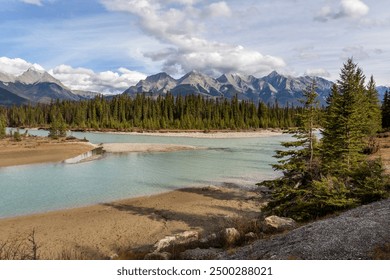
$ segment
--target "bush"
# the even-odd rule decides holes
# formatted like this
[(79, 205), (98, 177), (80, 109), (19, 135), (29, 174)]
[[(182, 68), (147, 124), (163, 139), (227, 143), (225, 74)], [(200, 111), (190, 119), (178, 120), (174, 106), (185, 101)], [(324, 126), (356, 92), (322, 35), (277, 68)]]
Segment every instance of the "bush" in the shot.
[(355, 198), (362, 204), (373, 202), (388, 197), (389, 194), (386, 188), (388, 186), (389, 180), (388, 176), (384, 175), (384, 170), (381, 161), (378, 159), (371, 161), (365, 161), (360, 164), (354, 171), (351, 175), (352, 179), (351, 181), (352, 189), (351, 196)]
[(283, 182), (281, 179), (282, 186), (278, 186), (276, 194), (275, 190), (272, 195), (273, 199), (265, 209), (279, 216), (288, 217), (292, 218), (297, 221), (307, 221), (313, 219), (342, 210), (356, 206), (356, 199), (352, 198), (348, 196), (349, 192), (344, 182), (333, 176), (322, 177), (320, 180), (314, 180), (305, 185), (297, 185), (292, 189), (288, 182)]
[(13, 135), (13, 139), (18, 142), (22, 140), (21, 138), (21, 134), (20, 134), (19, 130), (18, 130), (14, 132)]

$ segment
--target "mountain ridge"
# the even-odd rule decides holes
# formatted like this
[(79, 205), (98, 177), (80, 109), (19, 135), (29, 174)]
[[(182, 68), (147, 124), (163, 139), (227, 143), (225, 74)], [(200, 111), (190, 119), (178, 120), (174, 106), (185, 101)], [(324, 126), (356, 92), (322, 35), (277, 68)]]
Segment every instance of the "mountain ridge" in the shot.
[[(283, 106), (289, 104), (299, 105), (298, 99), (302, 97), (302, 92), (315, 80), (320, 101), (324, 105), (327, 97), (329, 95), (333, 82), (327, 80), (319, 77), (313, 77), (305, 76), (296, 78), (282, 75), (273, 70), (269, 75), (259, 78), (249, 75), (244, 75), (237, 73), (226, 73), (217, 78), (212, 77), (197, 71), (191, 71), (180, 78), (176, 79), (164, 72), (149, 76), (144, 80), (139, 81), (135, 86), (128, 87), (122, 94), (134, 95), (138, 93), (147, 93), (153, 95), (162, 95), (170, 92), (174, 95), (200, 94), (206, 96), (214, 98), (232, 98), (237, 95), (239, 99), (257, 102), (260, 101), (273, 104), (277, 102)], [(167, 80), (171, 81), (166, 84)]]
[(0, 97), (0, 103), (5, 106), (30, 104), (43, 103), (49, 103), (56, 99), (77, 101), (88, 98), (73, 92), (60, 81), (52, 76), (48, 72), (31, 67), (20, 75), (11, 75), (6, 73), (0, 72), (0, 89), (2, 89)]
[[(225, 98), (230, 99), (237, 96), (239, 100), (277, 104), (281, 106), (292, 105), (297, 106), (304, 90), (315, 81), (321, 105), (326, 105), (326, 100), (330, 93), (333, 82), (317, 76), (306, 76), (294, 77), (280, 74), (274, 71), (263, 77), (259, 78), (252, 75), (246, 75), (238, 73), (227, 73), (215, 78), (198, 71), (191, 71), (176, 80), (164, 71), (147, 77), (125, 90), (122, 94), (134, 96), (139, 93), (146, 93), (151, 96), (166, 95), (169, 91), (175, 96), (193, 94), (199, 94), (208, 98)], [(100, 93), (71, 90), (47, 72), (33, 68), (29, 69), (18, 76), (0, 72), (0, 88), (7, 90), (7, 95), (4, 90), (0, 96), (0, 104), (16, 105), (43, 103), (49, 103), (56, 99), (77, 101), (93, 98)], [(384, 93), (390, 87), (378, 86), (379, 99), (383, 100)]]

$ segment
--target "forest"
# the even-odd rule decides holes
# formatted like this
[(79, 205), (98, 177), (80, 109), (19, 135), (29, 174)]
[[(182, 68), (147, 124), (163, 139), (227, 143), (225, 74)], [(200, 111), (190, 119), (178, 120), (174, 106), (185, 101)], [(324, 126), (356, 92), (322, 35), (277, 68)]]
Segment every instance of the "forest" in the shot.
[(273, 105), (267, 105), (261, 102), (257, 104), (247, 101), (241, 101), (236, 97), (230, 100), (211, 99), (196, 95), (179, 96), (175, 98), (171, 93), (153, 99), (145, 94), (139, 94), (134, 98), (127, 95), (120, 95), (109, 98), (99, 96), (91, 100), (81, 101), (56, 101), (49, 104), (28, 105), (18, 107), (0, 108), (0, 112), (6, 120), (8, 127), (43, 127), (48, 128), (53, 125), (76, 130), (97, 130), (112, 129), (120, 131), (169, 129), (200, 130), (222, 129), (241, 130), (264, 128), (285, 128), (297, 126), (297, 115), (303, 109), (289, 106), (280, 107), (277, 102)]

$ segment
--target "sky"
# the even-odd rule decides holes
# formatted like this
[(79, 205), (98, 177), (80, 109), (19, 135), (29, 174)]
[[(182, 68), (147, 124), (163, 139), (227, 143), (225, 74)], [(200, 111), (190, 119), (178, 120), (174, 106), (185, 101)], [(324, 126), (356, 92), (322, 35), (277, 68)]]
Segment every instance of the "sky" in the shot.
[(360, 66), (367, 77), (373, 75), (377, 85), (390, 86), (390, 17), (388, 0), (232, 0), (218, 1), (190, 0), (0, 0), (0, 72), (17, 75), (31, 67), (48, 72), (72, 89), (96, 91), (106, 93), (120, 93), (146, 76), (165, 71), (176, 79), (193, 69), (215, 77), (225, 73), (237, 73), (262, 77), (275, 70), (282, 74), (291, 76), (316, 75), (333, 81), (337, 80), (343, 63), (350, 57)]

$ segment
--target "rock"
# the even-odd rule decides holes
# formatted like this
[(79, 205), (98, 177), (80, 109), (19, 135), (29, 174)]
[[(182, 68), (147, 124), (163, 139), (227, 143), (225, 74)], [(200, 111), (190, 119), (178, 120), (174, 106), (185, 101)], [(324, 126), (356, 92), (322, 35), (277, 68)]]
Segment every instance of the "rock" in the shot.
[(199, 243), (204, 246), (207, 246), (212, 247), (219, 244), (216, 244), (217, 241), (218, 243), (218, 238), (217, 234), (213, 233), (199, 240)]
[(257, 239), (257, 235), (255, 233), (251, 232), (250, 232), (246, 234), (245, 235), (245, 239), (251, 241), (251, 240), (255, 240)]
[(237, 229), (233, 228), (227, 228), (223, 231), (223, 235), (228, 246), (229, 245), (233, 245), (239, 240), (241, 236)]
[(189, 246), (194, 243), (199, 241), (199, 233), (196, 231), (185, 231), (185, 232), (171, 236), (168, 236), (160, 240), (155, 244), (155, 248), (156, 248), (154, 252), (159, 252), (168, 251), (174, 247), (177, 246), (182, 246), (184, 247)]
[(317, 260), (347, 260), (370, 259), (375, 258), (375, 253), (378, 249), (390, 244), (390, 199), (389, 199), (362, 206), (342, 213), (338, 216), (313, 222), (283, 234), (277, 235), (268, 239), (258, 240), (247, 246), (237, 248), (233, 254), (222, 253), (217, 257), (220, 259), (235, 259), (239, 260), (250, 259), (281, 259), (285, 260), (290, 259)]
[(170, 260), (171, 258), (171, 254), (167, 252), (154, 252), (147, 254), (144, 259), (147, 260)]
[(288, 230), (294, 229), (297, 225), (297, 224), (293, 219), (289, 218), (280, 217), (273, 215), (274, 216), (269, 216), (265, 218), (264, 222), (262, 225), (262, 231), (265, 233), (271, 233), (269, 234), (275, 233), (279, 233)]
[(210, 260), (217, 259), (219, 254), (224, 251), (221, 249), (212, 248), (204, 249), (197, 248), (195, 249), (187, 250), (183, 252), (179, 255), (180, 259), (187, 260)]

